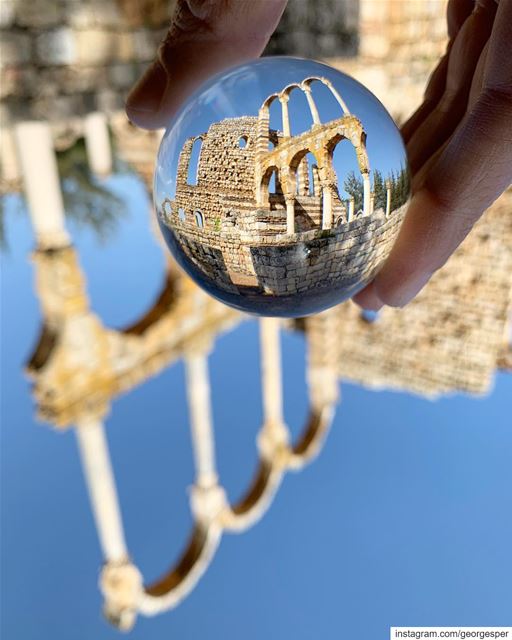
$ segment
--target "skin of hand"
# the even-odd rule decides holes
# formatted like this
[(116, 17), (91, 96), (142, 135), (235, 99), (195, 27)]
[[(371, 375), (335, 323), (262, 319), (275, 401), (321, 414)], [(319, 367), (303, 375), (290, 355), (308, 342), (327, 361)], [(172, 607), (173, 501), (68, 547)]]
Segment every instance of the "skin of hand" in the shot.
[[(413, 193), (408, 211), (396, 242), (387, 260), (373, 281), (354, 297), (355, 302), (367, 309), (378, 310), (384, 305), (402, 307), (417, 295), (435, 271), (442, 267), (482, 214), (512, 182), (512, 0), (462, 0), (449, 0), (447, 16), (449, 40), (447, 50), (431, 77), (422, 104), (402, 128), (411, 168)], [(130, 93), (126, 106), (128, 117), (138, 126), (151, 129), (163, 127), (192, 92), (211, 75), (261, 55), (286, 6), (286, 0), (179, 0), (168, 34), (160, 46), (155, 60)]]

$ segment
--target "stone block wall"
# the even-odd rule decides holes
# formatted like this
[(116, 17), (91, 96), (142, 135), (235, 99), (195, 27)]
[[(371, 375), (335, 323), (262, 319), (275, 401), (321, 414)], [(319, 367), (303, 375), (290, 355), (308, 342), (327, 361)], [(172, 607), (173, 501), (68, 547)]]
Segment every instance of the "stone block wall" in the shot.
[(358, 32), (359, 0), (290, 0), (286, 8), (282, 18), (265, 51), (265, 55), (294, 55), (302, 57), (325, 58), (336, 56), (351, 56), (356, 55), (358, 46)]
[(62, 0), (58, 2), (54, 0), (2, 0), (0, 4), (0, 97), (2, 101), (2, 123), (22, 119), (44, 119), (52, 121), (84, 115), (92, 110), (113, 111), (123, 108), (127, 91), (142, 73), (154, 55), (167, 27), (174, 0), (153, 1), (152, 8), (143, 0), (139, 3), (142, 13), (137, 16), (123, 0)]
[(203, 275), (214, 280), (219, 287), (230, 292), (243, 292), (245, 286), (271, 295), (282, 296), (308, 291), (312, 288), (327, 287), (350, 288), (362, 280), (369, 278), (388, 254), (395, 239), (406, 209), (406, 204), (386, 218), (381, 210), (370, 216), (359, 218), (327, 231), (319, 229), (294, 234), (261, 232), (254, 228), (246, 232), (236, 230), (219, 232), (211, 229), (193, 227), (174, 218), (168, 224), (188, 258)]
[(329, 62), (334, 66), (352, 75), (374, 92), (397, 120), (403, 122), (420, 103), (427, 79), (437, 62), (446, 50), (447, 38), (446, 5), (448, 0), (361, 0), (359, 4), (359, 18), (358, 29), (359, 39), (358, 56), (351, 58), (333, 57)]
[[(195, 212), (200, 209), (206, 227), (215, 228), (218, 232), (227, 217), (233, 224), (243, 210), (254, 210), (255, 206), (254, 184), (255, 144), (257, 117), (244, 117), (242, 118), (231, 118), (212, 124), (204, 135), (186, 141), (179, 157), (176, 185), (176, 197), (170, 204), (178, 213), (181, 209), (187, 224), (196, 225)], [(197, 165), (197, 184), (188, 184), (189, 168), (194, 172), (194, 167), (190, 167), (193, 144), (201, 144)]]

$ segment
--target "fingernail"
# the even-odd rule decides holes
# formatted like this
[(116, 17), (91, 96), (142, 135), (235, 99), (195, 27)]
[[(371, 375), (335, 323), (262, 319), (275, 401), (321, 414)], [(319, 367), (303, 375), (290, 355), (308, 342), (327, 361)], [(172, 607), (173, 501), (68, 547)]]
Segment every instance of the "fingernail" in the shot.
[(431, 278), (432, 273), (420, 274), (412, 281), (405, 286), (403, 290), (395, 293), (394, 298), (393, 306), (401, 308), (405, 307), (408, 304), (417, 296)]
[(378, 296), (375, 289), (374, 282), (369, 283), (363, 290), (356, 294), (352, 299), (355, 303), (363, 309), (367, 311), (378, 311), (384, 306), (384, 302)]
[(126, 101), (126, 108), (131, 111), (142, 113), (153, 113), (159, 110), (167, 85), (168, 76), (163, 66), (159, 61), (154, 61), (132, 89), (129, 94)]

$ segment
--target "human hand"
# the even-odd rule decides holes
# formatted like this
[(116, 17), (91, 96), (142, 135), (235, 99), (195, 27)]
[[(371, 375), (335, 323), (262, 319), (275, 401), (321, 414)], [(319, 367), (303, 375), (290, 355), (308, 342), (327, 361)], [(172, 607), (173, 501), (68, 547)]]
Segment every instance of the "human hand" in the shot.
[[(372, 283), (353, 298), (364, 308), (377, 310), (384, 305), (404, 306), (421, 290), (433, 273), (443, 265), (482, 214), (512, 181), (512, 0), (483, 0), (450, 0), (448, 8), (448, 26), (450, 41), (447, 52), (436, 69), (427, 88), (423, 104), (402, 129), (413, 174), (413, 196), (398, 238), (387, 261)], [(285, 8), (286, 0), (178, 0), (178, 8), (167, 37), (159, 48), (157, 58), (132, 91), (127, 102), (127, 113), (132, 121), (145, 128), (162, 128), (191, 93), (208, 77), (226, 68), (259, 56), (265, 47)]]
[(476, 0), (450, 0), (448, 7), (448, 26), (450, 41), (447, 52), (436, 69), (427, 88), (423, 104), (402, 129), (413, 176), (413, 196), (398, 238), (386, 262), (373, 281), (354, 297), (354, 301), (366, 309), (377, 310), (386, 305), (402, 307), (417, 295), (435, 271), (442, 267), (482, 214), (512, 182), (512, 0)]
[(278, 23), (288, 0), (177, 0), (177, 5), (168, 34), (160, 46), (155, 60), (129, 94), (126, 105), (127, 116), (137, 125), (144, 128), (153, 129), (164, 127), (191, 93), (209, 77), (227, 68), (260, 56)]

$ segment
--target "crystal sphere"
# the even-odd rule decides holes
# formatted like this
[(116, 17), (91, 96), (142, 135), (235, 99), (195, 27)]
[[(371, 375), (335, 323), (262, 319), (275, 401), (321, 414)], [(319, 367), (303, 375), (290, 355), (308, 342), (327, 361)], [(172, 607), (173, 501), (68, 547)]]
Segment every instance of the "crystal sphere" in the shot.
[(405, 147), (397, 127), (379, 100), (356, 80), (327, 65), (308, 60), (285, 57), (267, 57), (235, 67), (209, 80), (191, 97), (168, 126), (159, 150), (154, 185), (155, 206), (160, 227), (174, 258), (199, 286), (217, 299), (240, 310), (261, 315), (297, 317), (319, 312), (352, 296), (372, 279), (389, 253), (402, 222), (411, 188)]

